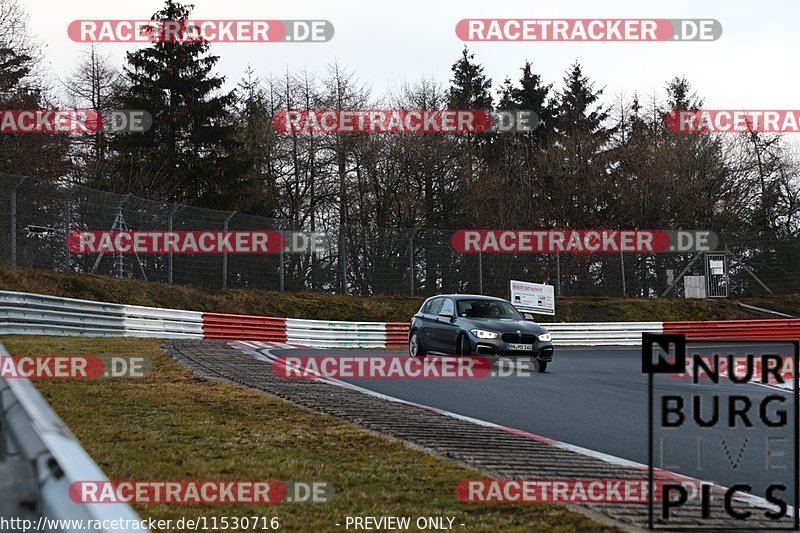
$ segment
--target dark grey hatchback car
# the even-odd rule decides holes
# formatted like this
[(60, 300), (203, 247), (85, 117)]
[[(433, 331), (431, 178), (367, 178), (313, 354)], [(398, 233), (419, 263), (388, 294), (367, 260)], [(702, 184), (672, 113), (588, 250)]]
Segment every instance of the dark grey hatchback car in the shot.
[(532, 321), (532, 315), (523, 316), (511, 303), (503, 299), (483, 296), (454, 294), (435, 296), (427, 299), (412, 319), (409, 330), (409, 354), (413, 357), (422, 357), (428, 354), (498, 356), (516, 358), (528, 358), (534, 362), (539, 372), (544, 372), (553, 356), (553, 347), (550, 335), (544, 327)]

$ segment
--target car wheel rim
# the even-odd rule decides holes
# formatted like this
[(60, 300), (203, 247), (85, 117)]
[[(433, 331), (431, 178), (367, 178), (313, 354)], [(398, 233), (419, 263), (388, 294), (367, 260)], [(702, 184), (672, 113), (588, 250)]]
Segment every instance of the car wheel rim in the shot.
[(409, 349), (410, 347), (410, 355), (414, 358), (417, 354), (417, 339), (415, 334), (411, 339)]

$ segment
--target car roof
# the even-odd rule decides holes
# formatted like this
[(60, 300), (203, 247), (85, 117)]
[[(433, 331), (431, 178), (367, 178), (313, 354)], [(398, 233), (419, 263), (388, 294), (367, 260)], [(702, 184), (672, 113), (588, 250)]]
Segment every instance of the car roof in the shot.
[(447, 297), (455, 299), (453, 300), (476, 299), (482, 299), (494, 301), (502, 301), (508, 303), (508, 301), (502, 298), (495, 297), (482, 295), (470, 294), (440, 294), (427, 298), (429, 299), (437, 297)]

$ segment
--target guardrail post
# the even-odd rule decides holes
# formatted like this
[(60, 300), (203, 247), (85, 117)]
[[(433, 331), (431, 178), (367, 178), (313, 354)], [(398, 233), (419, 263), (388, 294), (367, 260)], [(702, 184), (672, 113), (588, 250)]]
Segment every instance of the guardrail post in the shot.
[[(228, 266), (228, 256), (227, 252), (223, 254), (223, 261), (222, 284), (222, 289), (227, 288)], [(229, 222), (232, 218), (238, 211), (233, 211), (228, 214), (224, 221), (224, 231), (227, 232), (229, 228)]]

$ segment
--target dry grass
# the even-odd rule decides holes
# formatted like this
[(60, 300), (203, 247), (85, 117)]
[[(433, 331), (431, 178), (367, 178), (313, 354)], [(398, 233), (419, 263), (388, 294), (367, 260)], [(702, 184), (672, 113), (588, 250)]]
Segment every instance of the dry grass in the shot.
[(0, 339), (12, 354), (67, 354), (145, 356), (152, 370), (146, 379), (42, 380), (35, 384), (110, 479), (211, 480), (215, 479), (327, 481), (336, 488), (335, 498), (328, 504), (282, 504), (271, 506), (229, 505), (136, 505), (141, 517), (171, 518), (208, 516), (279, 516), (283, 531), (331, 531), (349, 515), (455, 516), (455, 524), (465, 523), (467, 531), (609, 531), (613, 530), (554, 504), (463, 504), (456, 499), (454, 489), (459, 480), (479, 478), (479, 473), (373, 434), (354, 425), (304, 409), (267, 394), (238, 385), (210, 381), (190, 373), (165, 354), (158, 341), (146, 339), (101, 339), (9, 336)]

